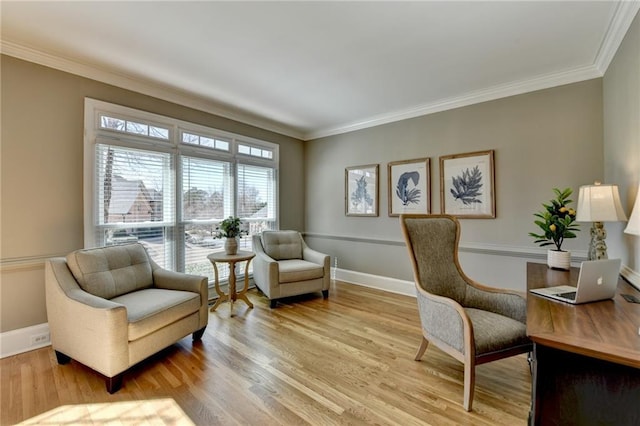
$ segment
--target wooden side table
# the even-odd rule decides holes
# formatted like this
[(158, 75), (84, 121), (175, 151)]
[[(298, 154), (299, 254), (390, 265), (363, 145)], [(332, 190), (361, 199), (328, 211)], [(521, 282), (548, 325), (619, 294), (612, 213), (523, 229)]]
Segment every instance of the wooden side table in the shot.
[[(253, 305), (249, 300), (246, 295), (249, 283), (249, 277), (248, 272), (250, 261), (256, 255), (252, 252), (242, 251), (238, 251), (237, 254), (230, 255), (223, 252), (210, 254), (207, 257), (211, 262), (213, 266), (215, 275), (215, 289), (219, 297), (210, 310), (211, 312), (215, 311), (220, 304), (225, 301), (230, 301), (230, 315), (232, 315), (233, 303), (238, 299), (243, 300), (252, 309)], [(223, 293), (219, 286), (219, 276), (217, 267), (217, 263), (229, 263), (229, 285), (228, 294)], [(240, 292), (236, 292), (236, 285), (235, 264), (246, 260), (244, 279), (244, 287)]]

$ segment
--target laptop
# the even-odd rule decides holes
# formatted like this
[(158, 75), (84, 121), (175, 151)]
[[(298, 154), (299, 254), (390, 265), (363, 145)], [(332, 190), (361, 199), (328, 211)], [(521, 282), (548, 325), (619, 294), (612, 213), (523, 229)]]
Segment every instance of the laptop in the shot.
[(579, 304), (604, 300), (611, 299), (615, 296), (618, 282), (618, 278), (621, 266), (621, 259), (604, 259), (602, 260), (585, 261), (581, 263), (580, 271), (576, 287), (566, 285), (560, 286), (532, 289), (529, 291), (535, 294), (571, 304)]

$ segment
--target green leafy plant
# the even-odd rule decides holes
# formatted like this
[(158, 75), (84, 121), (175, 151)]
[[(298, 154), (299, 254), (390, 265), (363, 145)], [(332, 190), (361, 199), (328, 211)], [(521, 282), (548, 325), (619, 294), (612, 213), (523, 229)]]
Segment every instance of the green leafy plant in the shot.
[(576, 210), (567, 206), (572, 202), (569, 198), (573, 191), (569, 188), (562, 190), (555, 188), (553, 190), (557, 198), (551, 200), (549, 204), (542, 203), (544, 210), (533, 214), (540, 219), (534, 222), (544, 232), (540, 234), (531, 232), (528, 234), (536, 239), (534, 242), (542, 247), (544, 246), (555, 245), (557, 251), (562, 251), (561, 247), (565, 239), (576, 237), (575, 231), (579, 231), (579, 225), (574, 223), (576, 216)]
[(234, 238), (240, 236), (244, 233), (246, 233), (246, 231), (241, 230), (241, 221), (239, 217), (230, 216), (223, 220), (216, 228), (216, 238), (224, 238), (222, 237), (230, 238)]

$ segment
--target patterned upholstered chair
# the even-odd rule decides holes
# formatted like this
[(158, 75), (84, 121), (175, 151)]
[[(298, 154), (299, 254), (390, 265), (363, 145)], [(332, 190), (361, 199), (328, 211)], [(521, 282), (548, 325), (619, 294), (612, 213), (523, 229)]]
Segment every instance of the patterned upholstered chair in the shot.
[(430, 342), (464, 364), (464, 409), (471, 412), (474, 390), (476, 365), (531, 351), (532, 346), (526, 334), (526, 299), (518, 294), (483, 286), (468, 278), (461, 269), (458, 258), (458, 247), (460, 232), (459, 221), (453, 217), (444, 215), (400, 215), (401, 227), (413, 267), (419, 313), (423, 337), (415, 359), (420, 360)]
[(253, 273), (255, 285), (270, 299), (271, 308), (276, 307), (277, 300), (286, 297), (322, 291), (324, 299), (328, 297), (330, 282), (330, 257), (324, 254), (311, 249), (307, 246), (299, 232), (288, 230), (283, 231), (265, 231), (252, 237), (253, 249), (256, 255), (253, 262)]
[(105, 375), (108, 393), (114, 393), (121, 387), (124, 372), (135, 364), (192, 333), (194, 341), (201, 339), (208, 322), (208, 295), (207, 278), (175, 272), (163, 269), (150, 258), (142, 244), (135, 243), (101, 248), (78, 250), (63, 258), (48, 259), (45, 263), (45, 281), (47, 313), (52, 345), (60, 364), (65, 364), (73, 359)]

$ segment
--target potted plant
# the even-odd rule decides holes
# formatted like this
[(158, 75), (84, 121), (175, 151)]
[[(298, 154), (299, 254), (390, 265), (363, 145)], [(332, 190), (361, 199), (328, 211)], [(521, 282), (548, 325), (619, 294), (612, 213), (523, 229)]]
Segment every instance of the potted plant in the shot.
[(547, 251), (547, 263), (550, 268), (563, 269), (569, 270), (570, 266), (570, 252), (562, 249), (562, 245), (565, 239), (577, 237), (575, 232), (580, 230), (578, 224), (574, 223), (576, 218), (576, 210), (567, 206), (572, 202), (569, 198), (573, 191), (569, 188), (562, 190), (553, 187), (556, 198), (552, 199), (548, 204), (543, 203), (544, 210), (533, 214), (540, 219), (533, 221), (543, 232), (539, 233), (530, 232), (529, 235), (535, 238), (534, 242), (542, 247), (549, 246), (554, 246), (556, 247)]
[(224, 246), (226, 254), (236, 254), (238, 247), (238, 239), (245, 231), (241, 230), (241, 221), (239, 217), (230, 216), (223, 220), (216, 228), (216, 238), (226, 238)]

